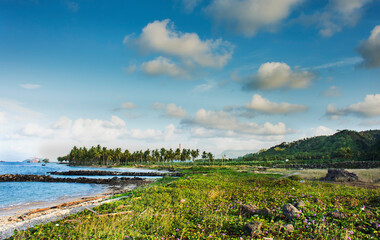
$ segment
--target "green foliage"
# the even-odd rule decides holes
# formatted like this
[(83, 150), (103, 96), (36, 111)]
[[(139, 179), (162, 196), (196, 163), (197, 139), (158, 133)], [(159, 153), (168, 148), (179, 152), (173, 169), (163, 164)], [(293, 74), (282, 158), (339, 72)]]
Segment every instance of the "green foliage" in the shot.
[[(248, 172), (237, 172), (229, 168), (203, 167), (195, 167), (191, 170), (198, 173), (192, 175), (189, 169), (187, 175), (174, 181), (170, 179), (163, 179), (161, 183), (126, 193), (122, 199), (93, 208), (103, 216), (96, 216), (93, 212), (85, 211), (68, 217), (59, 221), (37, 226), (26, 231), (18, 231), (12, 239), (210, 239), (251, 239), (243, 232), (243, 226), (252, 221), (260, 221), (262, 225), (262, 231), (256, 239), (270, 238), (277, 239), (351, 239), (379, 239), (380, 233), (371, 223), (380, 217), (380, 208), (379, 189), (369, 190), (317, 182), (302, 182), (285, 178), (274, 178), (269, 175), (259, 175)], [(298, 218), (290, 221), (283, 216), (281, 209), (283, 205), (289, 203), (294, 204), (302, 199), (306, 205)], [(241, 216), (238, 209), (241, 204), (252, 204), (260, 208), (268, 208), (274, 213), (273, 217), (255, 214), (250, 217)], [(348, 215), (347, 219), (337, 219), (330, 217), (328, 213), (336, 209)], [(281, 225), (293, 224), (295, 231), (286, 233), (281, 230)], [(119, 215), (105, 215), (118, 212), (126, 212)], [(320, 201), (313, 201), (316, 197)], [(369, 209), (371, 214), (365, 211)]]
[(267, 150), (260, 150), (258, 153), (245, 155), (242, 159), (254, 161), (283, 160), (287, 159), (291, 161), (298, 160), (315, 160), (322, 159), (327, 160), (331, 159), (335, 160), (339, 159), (368, 161), (369, 160), (380, 160), (380, 130), (374, 130), (359, 132), (346, 130), (342, 130), (335, 134), (330, 136), (320, 136), (311, 138), (307, 138), (289, 143), (284, 142)]
[[(75, 145), (68, 155), (59, 157), (58, 158), (59, 163), (68, 163), (71, 165), (82, 165), (89, 166), (93, 165), (102, 166), (118, 166), (123, 165), (123, 166), (139, 164), (147, 164), (172, 163), (176, 160), (177, 161), (186, 162), (190, 160), (194, 163), (196, 158), (199, 156), (199, 150), (183, 149), (181, 151), (178, 147), (176, 150), (170, 149), (168, 150), (164, 148), (152, 150), (148, 149), (144, 151), (140, 150), (141, 151), (130, 152), (128, 149), (122, 152), (121, 148), (111, 149), (98, 145), (89, 149), (85, 147), (77, 148)], [(213, 154), (204, 152), (207, 158), (213, 160)]]

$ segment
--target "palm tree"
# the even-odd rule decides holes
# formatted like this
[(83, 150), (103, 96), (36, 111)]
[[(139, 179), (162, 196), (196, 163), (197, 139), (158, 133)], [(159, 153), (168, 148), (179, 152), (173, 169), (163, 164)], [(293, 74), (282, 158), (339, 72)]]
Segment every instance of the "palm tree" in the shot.
[(199, 155), (199, 150), (198, 149), (196, 150), (191, 150), (191, 154), (193, 163), (194, 166), (195, 161), (195, 157), (196, 159)]
[(125, 162), (123, 163), (127, 164), (128, 160), (129, 159), (131, 154), (130, 153), (128, 149), (125, 150), (123, 156), (124, 154), (124, 160)]
[(211, 162), (212, 161), (214, 160), (214, 157), (212, 153), (210, 151), (207, 155), (209, 160), (209, 166)]

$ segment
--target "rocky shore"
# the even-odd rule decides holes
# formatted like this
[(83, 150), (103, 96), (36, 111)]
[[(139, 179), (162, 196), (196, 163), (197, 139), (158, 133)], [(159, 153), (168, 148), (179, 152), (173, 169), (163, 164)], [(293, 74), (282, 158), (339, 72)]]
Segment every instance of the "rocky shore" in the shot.
[(10, 174), (0, 175), (0, 182), (53, 182), (76, 183), (84, 183), (97, 184), (120, 185), (128, 185), (133, 184), (139, 186), (146, 184), (151, 182), (147, 180), (139, 177), (128, 178), (124, 177), (116, 177), (105, 179), (98, 179), (81, 177), (75, 178), (54, 178), (49, 175), (32, 175)]
[(178, 177), (182, 176), (182, 174), (176, 173), (171, 173), (151, 172), (126, 172), (110, 171), (90, 170), (72, 170), (68, 171), (60, 172), (56, 171), (52, 172), (48, 172), (49, 174), (56, 175), (78, 176), (156, 176), (160, 177), (165, 176)]

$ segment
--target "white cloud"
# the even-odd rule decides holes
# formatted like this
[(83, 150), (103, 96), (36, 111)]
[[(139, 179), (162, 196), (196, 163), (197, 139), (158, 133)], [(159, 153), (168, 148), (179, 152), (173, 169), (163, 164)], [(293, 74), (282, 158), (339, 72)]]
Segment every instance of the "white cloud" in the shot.
[(175, 30), (173, 25), (169, 19), (161, 21), (155, 21), (144, 27), (140, 36), (132, 41), (131, 36), (130, 35), (124, 38), (124, 43), (129, 44), (133, 42), (137, 43), (142, 50), (168, 55), (180, 58), (185, 63), (191, 65), (195, 63), (203, 67), (215, 67), (220, 68), (226, 65), (233, 53), (233, 46), (228, 42), (220, 39), (214, 40), (210, 39), (202, 41), (196, 33), (183, 33)]
[(25, 89), (32, 90), (40, 88), (41, 86), (37, 84), (22, 84), (19, 86)]
[(34, 119), (39, 118), (43, 116), (44, 115), (40, 113), (27, 108), (23, 106), (25, 104), (14, 100), (6, 99), (0, 99), (0, 109), (6, 109), (9, 115), (13, 115), (13, 117), (20, 121), (22, 121), (26, 119)]
[(52, 128), (55, 129), (61, 129), (65, 130), (66, 129), (70, 129), (72, 125), (72, 120), (64, 116), (62, 117), (56, 122), (52, 124)]
[(123, 67), (122, 69), (125, 73), (130, 74), (134, 73), (135, 72), (137, 67), (136, 68), (136, 64), (132, 64), (128, 66), (128, 68)]
[(186, 11), (191, 12), (193, 11), (195, 7), (197, 7), (202, 0), (182, 0), (182, 2), (184, 6)]
[(368, 68), (375, 68), (380, 67), (380, 25), (377, 25), (371, 32), (369, 39), (361, 43), (357, 49), (357, 50), (364, 60), (361, 64), (361, 66)]
[(341, 92), (339, 87), (334, 86), (330, 86), (328, 89), (322, 92), (322, 95), (326, 97), (337, 97), (341, 96)]
[(62, 117), (56, 122), (51, 125), (51, 127), (44, 127), (37, 124), (31, 123), (28, 124), (20, 130), (19, 135), (28, 137), (47, 138), (64, 138), (73, 139), (81, 142), (90, 141), (97, 141), (101, 142), (115, 140), (127, 134), (127, 130), (125, 128), (125, 122), (117, 116), (112, 116), (110, 121), (103, 120), (97, 119), (84, 119), (80, 118), (74, 121), (71, 120), (66, 117)]
[(182, 118), (187, 116), (188, 115), (186, 111), (181, 107), (174, 104), (175, 103), (171, 103), (167, 105), (165, 111), (166, 116), (176, 118)]
[(319, 11), (309, 16), (302, 16), (299, 20), (303, 23), (315, 24), (321, 35), (326, 37), (330, 37), (336, 33), (342, 31), (343, 28), (355, 26), (360, 19), (364, 8), (366, 4), (370, 3), (373, 0), (329, 0), (328, 4), (323, 11)]
[(262, 64), (258, 70), (257, 74), (247, 79), (246, 83), (244, 88), (249, 90), (256, 89), (262, 89), (267, 90), (293, 88), (305, 88), (309, 86), (311, 81), (315, 78), (315, 74), (311, 72), (297, 69), (293, 70), (286, 63), (278, 62), (269, 62)]
[(156, 102), (152, 104), (150, 108), (154, 110), (161, 110), (165, 108), (165, 104), (158, 102)]
[(271, 30), (279, 24), (283, 20), (289, 16), (291, 11), (298, 3), (302, 2), (302, 0), (215, 0), (206, 8), (206, 12), (212, 16), (217, 23), (225, 25), (230, 29), (238, 33), (249, 37), (255, 35), (260, 29)]
[(181, 106), (179, 106), (175, 105), (177, 104), (171, 103), (166, 105), (162, 103), (156, 102), (152, 104), (150, 108), (153, 110), (158, 110), (163, 111), (164, 116), (172, 118), (183, 118), (189, 115), (188, 114)]
[(351, 65), (353, 65), (357, 64), (362, 61), (362, 58), (358, 57), (353, 57), (349, 58), (345, 58), (341, 60), (325, 64), (324, 64), (317, 66), (308, 68), (304, 68), (304, 70), (314, 69), (316, 70), (329, 68), (338, 67), (343, 67)]
[(135, 109), (136, 107), (136, 106), (134, 103), (130, 102), (125, 102), (123, 103), (122, 103), (120, 108), (123, 109)]
[(53, 132), (54, 134), (53, 130), (44, 128), (40, 126), (37, 124), (29, 123), (31, 124), (28, 124), (24, 127), (22, 129), (20, 133), (21, 135), (31, 137), (38, 137), (43, 138), (52, 136)]
[(254, 110), (260, 112), (268, 114), (285, 114), (298, 112), (302, 112), (307, 110), (307, 107), (303, 105), (285, 103), (285, 102), (278, 104), (280, 103), (271, 102), (267, 99), (263, 98), (261, 95), (255, 94), (252, 98), (251, 102), (247, 103), (246, 103), (245, 107), (248, 109)]
[(186, 71), (181, 68), (175, 63), (170, 60), (170, 59), (161, 56), (154, 59), (154, 60), (142, 63), (142, 69), (144, 73), (148, 75), (155, 76), (167, 75), (171, 77), (180, 78), (180, 77), (187, 78), (188, 78)]
[(331, 104), (327, 107), (326, 115), (333, 119), (337, 119), (341, 116), (352, 114), (357, 115), (361, 117), (367, 117), (365, 118), (380, 116), (380, 94), (376, 94), (374, 95), (366, 95), (364, 102), (361, 102), (344, 107), (340, 109)]
[(306, 134), (310, 137), (319, 136), (326, 136), (331, 135), (336, 133), (336, 131), (329, 128), (325, 126), (319, 126), (315, 128), (311, 128), (309, 132)]
[(194, 118), (181, 120), (183, 124), (185, 124), (198, 126), (209, 129), (222, 130), (229, 136), (233, 136), (237, 134), (245, 134), (268, 135), (282, 135), (287, 134), (291, 132), (291, 130), (286, 128), (285, 124), (281, 122), (277, 124), (272, 124), (268, 122), (261, 125), (253, 122), (241, 122), (233, 116), (223, 111), (207, 111), (204, 109), (200, 109), (195, 114)]
[(8, 121), (6, 117), (6, 113), (4, 112), (0, 112), (0, 124), (6, 124)]
[(208, 79), (207, 78), (206, 83), (195, 86), (193, 90), (195, 92), (204, 92), (212, 89), (218, 86), (217, 82), (216, 82), (213, 80)]

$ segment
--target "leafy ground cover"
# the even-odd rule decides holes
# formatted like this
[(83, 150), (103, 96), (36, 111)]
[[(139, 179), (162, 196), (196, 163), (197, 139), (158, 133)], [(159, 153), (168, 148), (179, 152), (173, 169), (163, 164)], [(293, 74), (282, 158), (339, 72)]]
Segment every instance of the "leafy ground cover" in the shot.
[[(94, 209), (99, 215), (86, 210), (81, 213), (73, 215), (59, 221), (37, 226), (28, 230), (17, 232), (11, 239), (251, 239), (243, 229), (248, 222), (258, 221), (262, 223), (261, 228), (253, 238), (258, 239), (268, 238), (279, 239), (376, 239), (380, 238), (379, 226), (380, 208), (380, 189), (372, 190), (312, 181), (304, 181), (296, 177), (284, 178), (280, 175), (268, 174), (256, 174), (248, 172), (239, 172), (230, 168), (214, 168), (198, 167), (182, 171), (187, 175), (181, 178), (165, 178), (150, 186), (132, 191), (122, 195), (122, 199), (112, 203), (102, 205)], [(290, 220), (286, 219), (282, 212), (282, 208), (286, 203), (297, 204), (301, 199), (305, 204), (297, 218)], [(254, 205), (257, 209), (268, 208), (271, 213), (263, 214), (259, 211), (249, 215), (242, 215), (238, 208), (242, 205)], [(295, 231), (287, 231), (282, 227), (287, 224), (292, 224)], [(341, 213), (340, 219), (330, 215), (335, 209)], [(110, 215), (119, 212), (123, 214)]]

